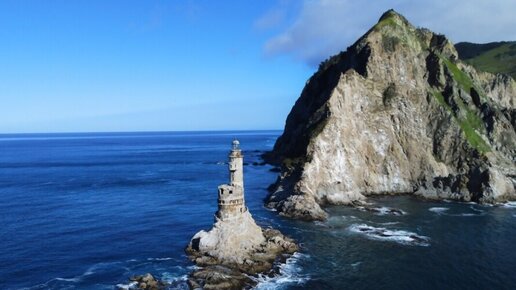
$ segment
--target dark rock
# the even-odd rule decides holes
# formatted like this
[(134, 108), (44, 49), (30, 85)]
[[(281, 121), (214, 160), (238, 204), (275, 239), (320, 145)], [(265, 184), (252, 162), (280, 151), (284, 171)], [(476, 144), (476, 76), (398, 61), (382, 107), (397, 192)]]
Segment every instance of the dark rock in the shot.
[(138, 289), (151, 290), (159, 290), (166, 289), (166, 285), (165, 283), (154, 278), (152, 274), (148, 273), (147, 274), (134, 276), (129, 278), (130, 281), (135, 282), (136, 282), (136, 286)]

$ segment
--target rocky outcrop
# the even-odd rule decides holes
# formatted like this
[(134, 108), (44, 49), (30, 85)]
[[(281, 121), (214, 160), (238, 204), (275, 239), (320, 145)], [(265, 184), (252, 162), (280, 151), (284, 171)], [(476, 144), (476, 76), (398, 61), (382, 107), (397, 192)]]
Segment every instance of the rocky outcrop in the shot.
[(189, 257), (199, 268), (191, 274), (188, 282), (191, 289), (241, 289), (255, 284), (255, 280), (249, 277), (260, 273), (273, 274), (273, 267), (275, 263), (279, 262), (295, 252), (298, 248), (294, 241), (286, 237), (276, 230), (270, 229), (263, 229), (256, 224), (245, 204), (244, 194), (243, 157), (238, 140), (233, 140), (232, 149), (229, 154), (229, 161), (228, 165), (230, 180), (228, 184), (220, 185), (218, 193), (218, 210), (215, 216), (215, 223), (210, 231), (202, 230), (193, 236), (185, 251)]
[(491, 203), (516, 198), (515, 185), (516, 138), (515, 125), (516, 84), (510, 77), (479, 72), (459, 60), (455, 48), (445, 37), (425, 29), (415, 28), (402, 16), (391, 10), (382, 15), (378, 23), (347, 50), (321, 63), (319, 69), (309, 80), (287, 118), (284, 133), (277, 141), (272, 152), (265, 156), (268, 161), (281, 167), (281, 174), (267, 200), (267, 206), (277, 209), (282, 215), (309, 220), (323, 219), (327, 216), (321, 206), (332, 204), (360, 204), (370, 195), (408, 193), (434, 199), (450, 199)]
[[(241, 265), (248, 256), (248, 252), (262, 244), (265, 240), (262, 230), (255, 222), (248, 210), (237, 219), (221, 220), (217, 218), (211, 230), (209, 232), (202, 230), (195, 235), (191, 240), (187, 249), (187, 253), (196, 256), (196, 253), (202, 253), (202, 256), (210, 257), (216, 260), (222, 261), (227, 264), (233, 263)], [(198, 262), (202, 262), (196, 258), (194, 261)]]
[(129, 288), (132, 289), (156, 290), (158, 290), (166, 289), (166, 284), (156, 279), (149, 273), (146, 274), (141, 276), (135, 276), (130, 278), (131, 283)]
[(296, 243), (291, 239), (283, 235), (278, 231), (273, 229), (263, 229), (256, 224), (249, 213), (247, 212), (242, 219), (228, 221), (217, 219), (211, 231), (201, 231), (193, 237), (185, 250), (188, 257), (199, 267), (189, 275), (188, 283), (191, 289), (240, 289), (252, 287), (256, 284), (256, 280), (250, 277), (258, 274), (273, 275), (277, 274), (274, 266), (283, 262), (291, 255), (299, 249)]
[[(259, 274), (274, 275), (275, 273), (274, 265), (281, 263), (289, 256), (298, 250), (298, 247), (293, 240), (283, 235), (278, 230), (268, 229), (262, 230), (258, 227), (261, 231), (256, 235), (262, 242), (253, 245), (249, 245), (246, 235), (239, 235), (233, 232), (227, 234), (223, 231), (213, 235), (208, 232), (203, 235), (210, 236), (210, 240), (216, 240), (216, 244), (221, 245), (219, 242), (233, 240), (233, 244), (247, 244), (247, 246), (236, 246), (232, 250), (227, 252), (222, 248), (219, 252), (218, 247), (206, 247), (201, 245), (197, 246), (197, 240), (201, 235), (195, 235), (186, 250), (189, 257), (199, 268), (191, 274), (188, 282), (191, 289), (241, 289), (252, 286), (256, 283), (250, 276)], [(214, 230), (219, 225), (215, 224)]]

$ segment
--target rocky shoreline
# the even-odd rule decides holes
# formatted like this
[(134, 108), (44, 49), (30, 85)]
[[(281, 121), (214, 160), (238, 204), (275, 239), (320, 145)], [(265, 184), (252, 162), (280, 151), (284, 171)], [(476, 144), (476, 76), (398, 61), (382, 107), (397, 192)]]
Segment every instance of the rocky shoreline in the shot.
[(255, 248), (245, 253), (241, 263), (232, 259), (218, 258), (213, 256), (208, 253), (195, 250), (191, 242), (186, 249), (189, 259), (193, 261), (199, 268), (189, 275), (188, 283), (191, 289), (240, 289), (252, 287), (256, 284), (255, 280), (251, 279), (250, 276), (255, 276), (259, 274), (268, 275), (275, 275), (274, 265), (278, 263), (282, 263), (299, 249), (295, 242), (291, 239), (283, 235), (279, 231), (272, 229), (264, 229), (263, 233), (265, 240)]

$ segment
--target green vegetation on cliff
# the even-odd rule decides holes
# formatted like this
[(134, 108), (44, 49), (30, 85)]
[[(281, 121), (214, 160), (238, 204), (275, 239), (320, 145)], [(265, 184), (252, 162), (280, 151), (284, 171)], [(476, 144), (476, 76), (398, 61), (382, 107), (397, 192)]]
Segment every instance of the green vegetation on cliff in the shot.
[(478, 44), (465, 42), (457, 43), (455, 46), (459, 54), (460, 59), (480, 70), (493, 73), (505, 73), (509, 75), (514, 79), (516, 79), (516, 41), (509, 42), (495, 42), (483, 44)]
[(458, 104), (460, 111), (467, 112), (462, 116), (454, 112), (448, 103), (446, 103), (445, 99), (441, 92), (437, 91), (432, 91), (433, 96), (436, 98), (437, 102), (447, 110), (452, 115), (459, 125), (466, 139), (471, 146), (480, 152), (485, 153), (491, 151), (489, 145), (485, 142), (477, 131), (485, 129), (481, 119), (461, 101)]

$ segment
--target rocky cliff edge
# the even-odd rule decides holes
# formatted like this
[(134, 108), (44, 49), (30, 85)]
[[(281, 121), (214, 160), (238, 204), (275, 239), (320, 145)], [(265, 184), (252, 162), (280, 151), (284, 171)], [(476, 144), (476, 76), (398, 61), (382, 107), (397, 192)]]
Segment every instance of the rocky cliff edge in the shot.
[(479, 72), (459, 60), (455, 48), (447, 38), (423, 28), (415, 28), (401, 15), (391, 10), (383, 14), (377, 24), (345, 51), (333, 56), (321, 63), (317, 72), (310, 78), (287, 118), (284, 132), (277, 141), (272, 152), (265, 155), (268, 161), (281, 167), (281, 174), (266, 202), (267, 206), (277, 209), (282, 215), (307, 220), (325, 219), (326, 215), (321, 206), (332, 204), (361, 204), (368, 196), (380, 194), (412, 194), (432, 199), (448, 199), (492, 203), (515, 199), (516, 162), (516, 83), (508, 76)]

